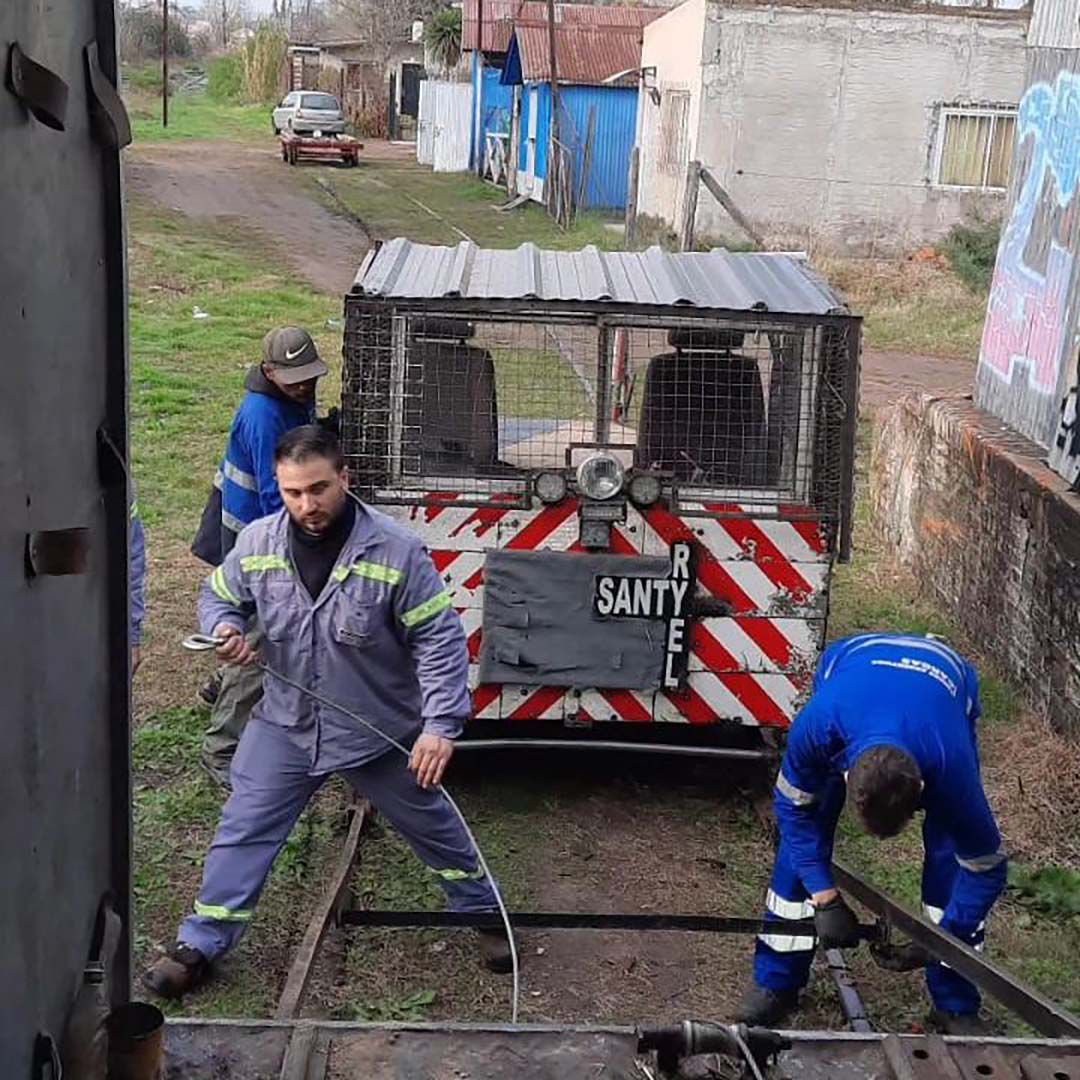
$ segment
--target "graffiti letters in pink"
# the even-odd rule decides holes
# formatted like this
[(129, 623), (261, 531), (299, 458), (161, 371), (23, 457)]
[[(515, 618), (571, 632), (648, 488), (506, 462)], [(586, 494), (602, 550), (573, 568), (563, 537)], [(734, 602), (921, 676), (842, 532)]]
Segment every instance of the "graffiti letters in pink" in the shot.
[(1031, 139), (1031, 162), (1003, 235), (992, 283), (979, 361), (1010, 385), (1015, 370), (1026, 369), (1028, 384), (1039, 393), (1050, 394), (1056, 389), (1068, 318), (1069, 288), (1073, 272), (1074, 255), (1051, 239), (1044, 271), (1028, 265), (1024, 255), (1038, 215), (1052, 213), (1056, 208), (1039, 202), (1048, 174), (1054, 181), (1046, 188), (1056, 197), (1057, 209), (1067, 206), (1074, 198), (1080, 177), (1080, 77), (1070, 72), (1060, 72), (1053, 87), (1041, 82), (1028, 88), (1019, 107), (1017, 125), (1018, 146)]

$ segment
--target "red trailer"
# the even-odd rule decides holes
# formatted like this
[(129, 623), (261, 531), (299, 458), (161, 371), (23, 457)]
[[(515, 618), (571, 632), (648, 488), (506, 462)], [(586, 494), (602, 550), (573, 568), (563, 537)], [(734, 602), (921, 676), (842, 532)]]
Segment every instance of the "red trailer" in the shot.
[(348, 135), (324, 135), (302, 136), (289, 132), (283, 132), (280, 136), (282, 160), (290, 165), (296, 165), (304, 160), (317, 161), (339, 161), (349, 166), (357, 166), (359, 159), (359, 151), (363, 149), (363, 143)]

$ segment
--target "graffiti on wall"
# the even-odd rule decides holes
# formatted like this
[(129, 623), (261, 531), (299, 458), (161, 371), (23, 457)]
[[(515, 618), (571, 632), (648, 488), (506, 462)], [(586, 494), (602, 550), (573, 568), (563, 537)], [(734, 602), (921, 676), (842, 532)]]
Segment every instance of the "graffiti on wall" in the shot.
[(1040, 395), (1055, 393), (1067, 330), (1069, 297), (1075, 255), (1052, 234), (1044, 259), (1030, 259), (1029, 248), (1044, 249), (1044, 245), (1031, 243), (1037, 224), (1049, 214), (1056, 218), (1073, 203), (1080, 175), (1080, 75), (1061, 70), (1052, 86), (1044, 81), (1029, 86), (1019, 107), (1016, 134), (1018, 148), (1030, 139), (1030, 164), (1001, 241), (994, 273), (980, 352), (980, 367), (991, 371), (1006, 384), (1012, 384), (1015, 373), (1026, 372), (1027, 386)]

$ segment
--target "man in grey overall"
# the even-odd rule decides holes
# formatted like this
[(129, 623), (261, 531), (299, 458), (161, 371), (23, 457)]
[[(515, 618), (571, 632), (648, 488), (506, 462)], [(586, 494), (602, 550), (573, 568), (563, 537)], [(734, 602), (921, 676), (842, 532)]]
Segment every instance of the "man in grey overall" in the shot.
[[(204, 981), (213, 962), (236, 944), (250, 920), (270, 867), (308, 801), (330, 774), (339, 773), (385, 817), (437, 877), (453, 911), (484, 912), (496, 910), (495, 894), (464, 828), (438, 786), (470, 708), (465, 635), (442, 582), (418, 537), (348, 494), (348, 478), (335, 437), (317, 426), (304, 426), (282, 435), (275, 452), (276, 474), (285, 508), (242, 529), (234, 548), (203, 585), (198, 604), (200, 629), (226, 641), (217, 652), (226, 663), (251, 664), (258, 658), (243, 634), (252, 613), (265, 630), (260, 653), (268, 666), (332, 701), (339, 701), (396, 740), (412, 747), (408, 760), (375, 733), (269, 675), (264, 675), (264, 694), (245, 729), (231, 767), (232, 790), (207, 859), (194, 913), (182, 922), (176, 944), (143, 975), (145, 985), (165, 997), (179, 997)], [(492, 971), (509, 971), (509, 947), (501, 930), (480, 933), (482, 955)]]

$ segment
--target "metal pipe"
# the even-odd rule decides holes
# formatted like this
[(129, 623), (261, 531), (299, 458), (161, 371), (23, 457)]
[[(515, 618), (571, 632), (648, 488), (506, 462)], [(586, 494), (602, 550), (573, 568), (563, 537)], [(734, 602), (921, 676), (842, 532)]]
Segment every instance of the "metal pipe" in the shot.
[(715, 747), (702, 747), (646, 743), (623, 742), (610, 740), (560, 739), (536, 739), (524, 737), (520, 738), (463, 739), (455, 743), (455, 751), (520, 749), (613, 751), (650, 754), (766, 762), (775, 760), (776, 755), (767, 750)]
[[(564, 931), (590, 930), (644, 932), (684, 932), (752, 934), (766, 933), (782, 937), (807, 937), (816, 934), (814, 919), (784, 920), (731, 916), (689, 915), (657, 913), (643, 914), (577, 912), (512, 912), (509, 916), (515, 926), (539, 930)], [(341, 913), (338, 924), (350, 926), (412, 928), (492, 928), (501, 925), (495, 913), (479, 913), (351, 909)], [(883, 932), (879, 924), (863, 924), (860, 929), (863, 940), (880, 942)]]

